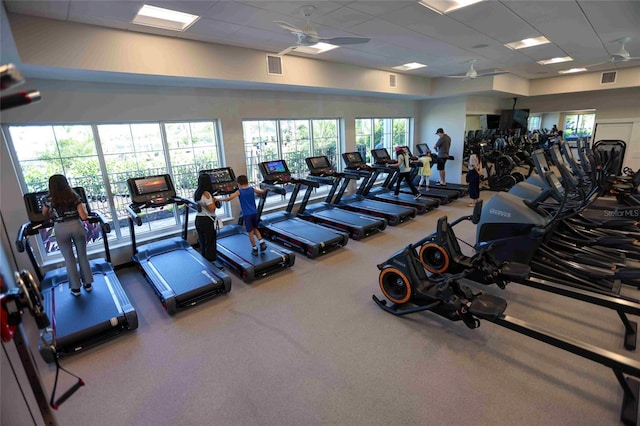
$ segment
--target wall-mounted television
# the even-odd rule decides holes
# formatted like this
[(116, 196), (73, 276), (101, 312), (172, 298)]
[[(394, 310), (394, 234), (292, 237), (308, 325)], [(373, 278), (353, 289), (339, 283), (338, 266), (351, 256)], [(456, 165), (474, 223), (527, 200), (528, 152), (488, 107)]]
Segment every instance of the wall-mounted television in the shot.
[(500, 117), (499, 130), (519, 129), (527, 129), (528, 125), (528, 119), (530, 111), (529, 109), (514, 109), (512, 110), (503, 110)]

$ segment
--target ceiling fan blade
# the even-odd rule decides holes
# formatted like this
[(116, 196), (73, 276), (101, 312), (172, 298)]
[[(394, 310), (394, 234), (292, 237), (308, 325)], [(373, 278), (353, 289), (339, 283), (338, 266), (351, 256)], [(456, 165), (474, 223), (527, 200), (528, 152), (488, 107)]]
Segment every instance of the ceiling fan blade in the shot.
[(585, 66), (585, 68), (588, 68), (603, 65), (608, 64), (612, 64), (620, 61), (615, 61), (613, 57), (607, 61), (602, 62), (588, 65)]
[(487, 76), (491, 76), (498, 75), (506, 74), (509, 72), (500, 71), (495, 72), (483, 73), (477, 75), (477, 77)]
[(283, 50), (276, 54), (278, 56), (283, 56), (298, 48), (300, 46), (295, 45), (293, 46), (291, 46)]
[(451, 78), (468, 79), (470, 79), (471, 78), (465, 75), (459, 75), (461, 76), (455, 75), (450, 75), (448, 76), (444, 76), (442, 77)]
[(276, 24), (282, 28), (293, 33), (304, 33), (304, 31), (286, 22), (282, 21), (272, 21)]
[(320, 38), (317, 40), (339, 46), (344, 45), (363, 44), (369, 42), (370, 40), (369, 38), (353, 37), (336, 37), (332, 38)]

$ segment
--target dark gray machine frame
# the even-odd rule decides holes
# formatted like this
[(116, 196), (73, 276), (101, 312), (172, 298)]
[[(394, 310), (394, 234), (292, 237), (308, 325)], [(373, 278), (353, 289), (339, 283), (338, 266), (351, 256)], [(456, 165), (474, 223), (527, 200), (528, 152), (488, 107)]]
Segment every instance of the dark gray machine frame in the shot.
[[(222, 263), (241, 277), (245, 283), (251, 283), (256, 279), (261, 278), (294, 265), (295, 261), (295, 254), (291, 251), (265, 241), (267, 245), (267, 250), (260, 251), (257, 255), (251, 254), (252, 249), (248, 235), (240, 223), (225, 226), (217, 232), (217, 249), (218, 257)], [(230, 167), (220, 168), (199, 171), (210, 176), (214, 193), (219, 194), (230, 194), (238, 190), (235, 174)]]
[[(133, 254), (132, 259), (139, 267), (169, 314), (173, 316), (177, 311), (191, 307), (203, 301), (231, 291), (231, 278), (208, 261), (187, 242), (189, 208), (198, 209), (199, 205), (193, 201), (177, 196), (170, 175), (166, 174), (127, 179), (127, 183), (132, 199), (132, 204), (127, 207)], [(185, 206), (182, 236), (150, 243), (140, 247), (136, 246), (135, 225), (142, 226), (142, 208), (160, 208), (170, 204)]]
[(85, 350), (128, 331), (136, 330), (138, 326), (137, 314), (119, 281), (112, 266), (107, 235), (110, 231), (110, 227), (98, 213), (91, 211), (84, 189), (80, 187), (74, 188), (87, 207), (89, 218), (88, 222), (99, 226), (104, 246), (105, 258), (91, 259), (90, 264), (94, 279), (92, 292), (81, 297), (72, 296), (69, 291), (60, 291), (69, 283), (66, 268), (59, 268), (43, 273), (35, 257), (29, 237), (37, 235), (43, 230), (53, 227), (53, 222), (42, 214), (42, 207), (46, 192), (28, 193), (23, 196), (28, 215), (29, 221), (21, 226), (16, 241), (16, 247), (19, 252), (26, 252), (34, 269), (40, 285), (45, 313), (51, 318), (52, 327), (42, 335), (38, 350), (45, 361), (51, 363), (55, 361), (55, 356), (51, 350), (51, 346), (59, 356), (68, 355)]

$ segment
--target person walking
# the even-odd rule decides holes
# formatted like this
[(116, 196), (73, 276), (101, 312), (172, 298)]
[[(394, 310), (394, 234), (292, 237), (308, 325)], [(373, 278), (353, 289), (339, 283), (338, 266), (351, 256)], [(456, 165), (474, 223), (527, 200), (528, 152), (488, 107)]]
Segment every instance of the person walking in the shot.
[(440, 182), (436, 184), (438, 185), (446, 186), (446, 179), (445, 164), (449, 157), (449, 153), (451, 141), (451, 138), (444, 132), (443, 128), (437, 128), (436, 135), (440, 136), (434, 147), (437, 154), (437, 169), (439, 172), (440, 178)]
[(406, 148), (398, 145), (395, 149), (396, 155), (396, 162), (386, 164), (392, 167), (399, 167), (398, 177), (394, 193), (396, 197), (399, 195), (400, 187), (403, 180), (406, 182), (415, 198), (416, 199), (421, 198), (421, 193), (416, 188), (411, 180), (410, 175), (411, 170), (410, 163), (410, 155)]
[(422, 167), (421, 167), (419, 172), (420, 180), (417, 188), (419, 192), (420, 191), (424, 183), (426, 191), (430, 190), (429, 189), (431, 173), (431, 152), (427, 149), (423, 155), (419, 157), (419, 161), (422, 163)]
[[(93, 275), (88, 258), (86, 233), (82, 221), (88, 220), (88, 212), (80, 197), (70, 186), (65, 176), (56, 173), (49, 178), (49, 191), (43, 207), (43, 214), (50, 217), (54, 223), (54, 230), (57, 244), (64, 259), (67, 272), (69, 286), (71, 294), (75, 296), (81, 296), (81, 285), (88, 292), (92, 291)], [(77, 255), (77, 259), (73, 249), (74, 245)], [(81, 272), (78, 273), (78, 266)]]
[(256, 246), (256, 238), (258, 241), (261, 252), (267, 250), (267, 245), (258, 229), (259, 218), (255, 202), (255, 193), (262, 194), (266, 193), (266, 190), (249, 186), (247, 175), (241, 175), (237, 177), (239, 189), (235, 192), (226, 198), (218, 198), (215, 200), (228, 202), (236, 198), (239, 198), (243, 218), (243, 222), (249, 238), (252, 248), (252, 255), (258, 255), (258, 249)]
[(209, 262), (215, 262), (217, 258), (217, 227), (215, 210), (220, 205), (216, 201), (212, 193), (213, 192), (211, 180), (209, 175), (205, 173), (201, 173), (198, 178), (198, 185), (194, 195), (194, 200), (201, 206), (201, 210), (196, 214), (195, 221), (195, 226), (198, 236), (198, 242), (201, 253)]
[(471, 201), (468, 205), (468, 207), (474, 207), (477, 202), (479, 198), (480, 186), (480, 175), (482, 168), (482, 159), (479, 148), (474, 148), (470, 157), (468, 165), (467, 179), (469, 194)]

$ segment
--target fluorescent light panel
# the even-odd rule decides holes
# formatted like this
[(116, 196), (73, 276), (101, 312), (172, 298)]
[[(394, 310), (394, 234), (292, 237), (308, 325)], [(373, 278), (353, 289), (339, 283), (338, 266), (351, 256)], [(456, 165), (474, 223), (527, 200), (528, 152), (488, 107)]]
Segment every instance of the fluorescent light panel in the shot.
[(427, 65), (419, 63), (413, 62), (414, 63), (409, 63), (398, 66), (393, 67), (393, 69), (395, 69), (403, 71), (407, 71), (422, 68), (427, 67)]
[(184, 31), (199, 19), (199, 16), (171, 10), (148, 5), (144, 5), (133, 20), (132, 23), (142, 25), (178, 31)]
[(537, 61), (540, 65), (547, 65), (551, 64), (560, 63), (571, 61), (573, 61), (573, 58), (569, 56), (565, 56), (567, 57), (557, 57), (549, 59)]
[(558, 71), (559, 74), (565, 74), (581, 72), (587, 71), (587, 68), (573, 68), (571, 69)]
[(439, 14), (443, 15), (458, 9), (469, 6), (473, 4), (478, 3), (485, 0), (420, 0), (419, 3), (423, 6)]
[(523, 40), (506, 44), (504, 45), (507, 47), (514, 50), (531, 47), (546, 44), (551, 42), (545, 37), (540, 35), (540, 37), (523, 39)]
[(300, 52), (308, 54), (315, 55), (329, 51), (339, 47), (339, 46), (326, 43), (320, 42), (310, 46), (300, 46), (295, 49), (296, 52)]

